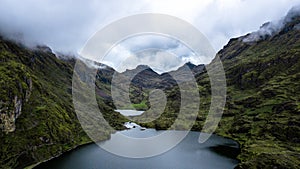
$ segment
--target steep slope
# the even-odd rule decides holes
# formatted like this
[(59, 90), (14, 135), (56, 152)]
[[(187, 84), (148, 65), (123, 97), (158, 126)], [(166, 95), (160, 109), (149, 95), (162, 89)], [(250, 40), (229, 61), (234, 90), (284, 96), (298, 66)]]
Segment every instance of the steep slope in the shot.
[[(35, 49), (28, 49), (19, 44), (0, 38), (0, 92), (1, 96), (0, 101), (0, 168), (21, 168), (50, 158), (56, 156), (81, 144), (91, 142), (82, 129), (74, 111), (72, 100), (72, 79), (74, 59), (64, 60), (58, 59), (51, 51), (48, 47), (38, 47)], [(105, 103), (107, 99), (99, 97), (98, 102), (100, 109), (105, 109), (106, 114), (104, 115), (112, 125), (120, 129), (122, 128), (122, 122), (118, 123), (117, 119), (123, 119), (119, 113), (115, 113), (112, 108)], [(109, 136), (109, 131), (103, 131), (103, 140)], [(98, 78), (98, 83), (105, 84), (107, 79)], [(102, 85), (96, 90), (106, 92)], [(103, 71), (99, 73), (106, 73)]]
[[(300, 75), (300, 17), (293, 11), (284, 19), (282, 27), (273, 29), (271, 24), (265, 24), (261, 29), (266, 30), (273, 30), (265, 34), (260, 31), (238, 38), (232, 39), (218, 54), (223, 63), (227, 80), (227, 99), (224, 114), (216, 133), (237, 140), (241, 146), (241, 152), (238, 158), (242, 161), (237, 168), (297, 168), (300, 164), (299, 158), (300, 154), (300, 96), (299, 89)], [(20, 168), (49, 158), (60, 154), (76, 146), (90, 141), (82, 129), (76, 117), (72, 103), (72, 76), (75, 60), (60, 60), (53, 54), (49, 48), (41, 46), (34, 50), (28, 49), (22, 46), (0, 38), (0, 131), (0, 164), (1, 168)], [(135, 70), (130, 70), (122, 74), (123, 76), (144, 69), (132, 80), (130, 93), (133, 104), (139, 108), (148, 109), (148, 92), (154, 88), (163, 89), (166, 93), (168, 100), (164, 113), (153, 122), (142, 124), (144, 126), (159, 129), (168, 129), (177, 117), (180, 104), (180, 92), (172, 76), (172, 72), (159, 75), (148, 67), (140, 66)], [(118, 129), (122, 129), (122, 123), (127, 120), (119, 114), (113, 111), (115, 106), (111, 98), (110, 90), (112, 77), (116, 73), (113, 69), (100, 64), (105, 67), (97, 71), (96, 90), (99, 107), (103, 112), (106, 119), (111, 125)], [(203, 65), (196, 66), (187, 62), (186, 66), (191, 69), (197, 80), (201, 97), (201, 102), (199, 114), (192, 130), (200, 131), (209, 109), (211, 95), (209, 78)], [(103, 139), (109, 137), (110, 131), (102, 131)], [(176, 129), (186, 129), (185, 124), (179, 124)], [(84, 79), (84, 75), (77, 75)], [(182, 68), (178, 68), (179, 73)], [(188, 113), (185, 118), (189, 118)]]
[[(49, 51), (45, 51), (45, 48), (33, 50), (29, 50), (12, 42), (1, 39), (0, 41), (1, 55), (1, 82), (4, 83), (1, 87), (1, 103), (1, 107), (9, 107), (1, 111), (1, 122), (2, 126), (1, 139), (1, 157), (0, 164), (1, 168), (22, 168), (27, 165), (46, 159), (59, 154), (77, 145), (85, 142), (89, 140), (82, 131), (78, 122), (76, 122), (76, 116), (73, 112), (71, 97), (71, 82), (72, 68), (71, 64), (59, 60)], [(10, 123), (5, 122), (6, 116), (10, 116)]]
[(273, 34), (253, 42), (245, 42), (244, 40), (247, 36), (236, 39), (232, 39), (226, 47), (218, 53), (223, 62), (227, 78), (228, 90), (227, 102), (225, 116), (222, 120), (218, 132), (236, 139), (241, 143), (242, 151), (239, 157), (242, 161), (238, 168), (275, 168), (297, 168), (300, 164), (300, 139), (300, 107), (299, 103), (300, 97), (299, 87), (300, 81), (300, 30), (296, 27), (300, 24), (300, 19), (299, 15), (295, 15), (279, 30)]
[[(300, 18), (299, 13), (292, 11), (284, 20), (284, 26), (269, 34), (257, 36), (254, 39), (245, 41), (249, 36), (257, 35), (257, 32), (238, 38), (232, 39), (217, 55), (222, 61), (226, 75), (227, 85), (227, 97), (226, 104), (223, 116), (216, 133), (237, 140), (241, 146), (241, 152), (238, 157), (242, 162), (235, 168), (298, 168), (300, 165), (300, 122), (300, 86), (300, 31), (299, 27), (300, 23)], [(201, 130), (209, 108), (210, 102), (210, 82), (207, 74), (204, 70), (204, 73), (198, 74), (196, 76), (201, 96), (201, 102), (199, 114), (194, 126), (193, 130)], [(178, 108), (171, 106), (178, 104), (178, 94), (175, 94), (178, 89), (174, 88), (167, 93), (174, 100), (169, 102), (165, 111), (160, 118), (151, 123), (145, 124), (147, 125), (165, 129), (169, 127), (177, 116)]]
[[(119, 79), (119, 83), (124, 84), (126, 80), (121, 80), (127, 78), (131, 78), (130, 91), (130, 97), (133, 107), (140, 110), (146, 110), (150, 108), (149, 101), (148, 102), (149, 97), (149, 93), (154, 89), (158, 89), (162, 90), (166, 92), (174, 87), (178, 87), (178, 83), (185, 82), (188, 75), (188, 73), (192, 72), (193, 75), (197, 75), (203, 72), (205, 67), (204, 65), (195, 65), (189, 62), (176, 69), (178, 70), (159, 74), (154, 71), (148, 66), (144, 65), (140, 65), (135, 68), (131, 70), (127, 70), (121, 73), (116, 72)], [(177, 81), (173, 78), (177, 77)], [(129, 108), (123, 106), (124, 109)], [(184, 71), (189, 69), (190, 71)]]

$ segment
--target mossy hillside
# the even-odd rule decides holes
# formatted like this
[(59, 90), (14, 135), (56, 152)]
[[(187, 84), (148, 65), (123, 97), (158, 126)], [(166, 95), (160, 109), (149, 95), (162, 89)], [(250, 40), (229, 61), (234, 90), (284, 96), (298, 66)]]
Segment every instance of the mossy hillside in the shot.
[[(300, 56), (300, 34), (298, 30), (290, 30), (292, 31), (277, 35), (266, 40), (253, 45), (245, 44), (247, 48), (234, 58), (230, 59), (224, 59), (223, 62), (227, 77), (228, 86), (228, 97), (225, 114), (228, 112), (234, 116), (230, 117), (225, 116), (220, 123), (220, 127), (217, 132), (224, 135), (229, 136), (237, 140), (241, 143), (242, 151), (239, 157), (242, 163), (237, 168), (271, 168), (275, 167), (284, 168), (296, 168), (300, 165), (299, 158), (300, 153), (299, 150), (300, 146), (299, 142), (300, 130), (299, 119), (300, 121), (299, 96)], [(240, 41), (236, 40), (236, 45), (240, 44)], [(229, 55), (220, 55), (224, 58)]]
[(20, 90), (18, 83), (21, 82), (23, 90), (28, 86), (23, 83), (25, 77), (32, 79), (32, 89), (30, 97), (27, 102), (23, 104), (22, 113), (16, 121), (16, 131), (7, 134), (1, 133), (1, 157), (0, 164), (1, 168), (22, 168), (27, 165), (44, 160), (68, 150), (75, 146), (89, 141), (81, 129), (78, 123), (71, 104), (70, 89), (70, 80), (68, 80), (71, 74), (71, 65), (59, 61), (52, 53), (46, 53), (36, 50), (29, 50), (12, 42), (1, 39), (1, 83), (5, 83), (1, 87), (1, 101), (11, 96), (6, 90), (10, 90), (13, 95), (24, 95), (25, 91)]
[[(299, 52), (299, 30), (291, 30), (261, 41), (249, 44), (243, 42), (240, 38), (232, 39), (228, 45), (218, 54), (223, 62), (227, 79), (227, 100), (223, 116), (216, 133), (237, 140), (241, 145), (241, 154), (237, 157), (242, 161), (237, 168), (296, 168), (299, 164), (299, 131)], [(176, 87), (165, 89), (168, 100), (166, 108), (159, 118), (149, 123), (141, 123), (141, 125), (158, 129), (167, 129), (172, 126), (177, 117), (180, 104), (180, 95), (179, 88), (175, 86)], [(210, 95), (210, 79), (206, 73), (196, 74), (201, 102), (199, 113), (192, 130), (201, 131), (209, 109), (211, 96)], [(135, 87), (133, 83), (130, 95), (132, 102), (136, 104), (143, 103), (147, 104), (147, 91), (142, 91)], [(187, 129), (190, 127), (183, 121), (172, 129)], [(156, 114), (146, 114), (144, 119), (156, 117)], [(109, 83), (105, 85), (99, 84), (109, 93)], [(185, 114), (183, 118), (187, 119), (191, 118), (189, 114)], [(109, 105), (114, 105), (108, 101)]]
[[(223, 62), (227, 79), (227, 100), (223, 116), (216, 133), (237, 140), (241, 145), (241, 154), (237, 157), (242, 161), (237, 168), (297, 168), (299, 164), (299, 112), (300, 108), (299, 101), (299, 47), (299, 30), (290, 29), (258, 42), (246, 44), (240, 38), (232, 39), (226, 47), (218, 54)], [(71, 97), (71, 86), (72, 72), (74, 61), (65, 61), (57, 59), (50, 51), (30, 50), (11, 42), (1, 40), (0, 46), (1, 52), (1, 58), (2, 66), (3, 73), (0, 75), (9, 81), (9, 76), (18, 79), (22, 83), (21, 77), (29, 75), (33, 80), (33, 87), (31, 96), (25, 105), (22, 114), (16, 121), (17, 128), (14, 133), (5, 134), (1, 133), (1, 155), (0, 166), (4, 168), (19, 168), (48, 158), (59, 154), (79, 144), (85, 143), (90, 141), (81, 128), (74, 112)], [(115, 107), (110, 94), (111, 72), (99, 71), (96, 91), (99, 106), (110, 125), (122, 129), (122, 124), (126, 119), (113, 111)], [(155, 121), (148, 123), (142, 123), (143, 126), (161, 129), (168, 129), (177, 117), (180, 104), (180, 94), (178, 85), (164, 90), (168, 99), (165, 111)], [(192, 130), (201, 131), (204, 122), (210, 106), (210, 83), (208, 75), (204, 72), (196, 75), (199, 91), (201, 98), (199, 113)], [(133, 104), (150, 106), (147, 101), (148, 91), (142, 90), (133, 83), (130, 95)], [(19, 86), (14, 83), (9, 83), (7, 88), (20, 94)], [(185, 129), (189, 127), (182, 121), (178, 126), (174, 126), (174, 129)], [(107, 138), (110, 131), (103, 131), (103, 139)], [(7, 70), (10, 63), (14, 71)], [(185, 119), (191, 118), (189, 114), (184, 114)], [(21, 70), (17, 75), (12, 72)], [(148, 118), (152, 118), (152, 114), (148, 114)], [(8, 93), (2, 93), (5, 98)]]
[[(239, 142), (241, 146), (241, 152), (238, 158), (242, 161), (236, 168), (298, 168), (300, 164), (299, 158), (300, 154), (300, 107), (299, 103), (300, 97), (299, 88), (300, 78), (300, 31), (296, 29), (290, 29), (287, 31), (281, 32), (276, 35), (254, 43), (244, 43), (242, 37), (233, 39), (217, 54), (222, 60), (226, 75), (227, 85), (227, 91), (226, 104), (223, 116), (215, 133), (227, 137), (229, 137)], [(151, 127), (158, 129), (169, 129), (173, 124), (178, 115), (180, 102), (180, 93), (177, 86), (167, 90), (166, 93), (168, 100), (165, 110), (158, 119), (148, 123), (141, 123), (142, 126)], [(201, 131), (209, 109), (211, 96), (210, 85), (210, 80), (207, 73), (196, 74), (200, 97), (200, 108), (198, 116), (192, 130)], [(183, 121), (174, 129), (189, 129), (185, 122)], [(189, 119), (189, 115), (185, 114), (185, 119)], [(151, 118), (151, 115), (144, 118)]]
[(0, 64), (0, 86), (2, 86), (2, 90), (0, 92), (0, 96), (2, 96), (0, 103), (0, 110), (1, 114), (0, 123), (0, 128), (1, 132), (9, 132), (14, 130), (15, 126), (14, 119), (19, 116), (22, 109), (22, 104), (26, 104), (26, 102), (30, 96), (32, 87), (32, 78), (25, 67), (21, 64), (16, 63), (11, 61), (6, 64), (2, 62)]
[[(217, 54), (222, 60), (226, 75), (227, 81), (227, 98), (223, 116), (215, 133), (237, 140), (241, 146), (241, 152), (238, 158), (242, 161), (236, 168), (297, 168), (300, 164), (299, 158), (300, 154), (300, 126), (299, 122), (300, 118), (299, 94), (300, 72), (300, 31), (295, 29), (290, 29), (289, 31), (278, 34), (261, 41), (249, 44), (243, 42), (241, 38), (232, 39), (226, 47)], [(199, 87), (199, 92), (201, 96), (201, 101), (199, 114), (192, 130), (201, 131), (210, 105), (210, 92), (209, 78), (206, 72), (196, 76)], [(173, 105), (181, 104), (178, 101), (178, 88), (175, 87), (167, 92), (171, 99), (168, 103), (164, 113), (157, 120), (143, 125), (153, 127), (160, 129), (165, 129), (169, 128), (177, 117), (179, 108)], [(178, 129), (185, 129), (186, 127), (183, 123)]]
[[(3, 102), (9, 99), (11, 95), (24, 95), (24, 90), (29, 87), (25, 83), (28, 78), (32, 78), (32, 90), (27, 102), (23, 104), (22, 113), (16, 120), (16, 131), (6, 134), (1, 132), (0, 137), (1, 143), (0, 150), (1, 154), (0, 163), (1, 168), (9, 169), (10, 168), (21, 168), (54, 157), (79, 145), (91, 142), (82, 129), (77, 118), (73, 107), (72, 98), (72, 86), (73, 66), (76, 60), (59, 60), (50, 50), (33, 49), (28, 49), (21, 45), (0, 38), (0, 52), (1, 100)], [(104, 117), (114, 126), (118, 129), (122, 129), (122, 116), (114, 112), (112, 108), (105, 103), (108, 101), (97, 96), (99, 107), (104, 113)], [(110, 131), (103, 131), (102, 140), (109, 137)], [(104, 88), (96, 88), (101, 91)], [(120, 119), (120, 121), (116, 120), (111, 119)]]

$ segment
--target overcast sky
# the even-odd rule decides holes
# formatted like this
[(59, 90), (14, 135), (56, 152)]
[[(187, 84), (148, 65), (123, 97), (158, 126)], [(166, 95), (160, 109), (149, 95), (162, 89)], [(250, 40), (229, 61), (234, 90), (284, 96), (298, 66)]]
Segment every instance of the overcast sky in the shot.
[[(16, 37), (27, 44), (44, 44), (49, 46), (55, 51), (67, 53), (78, 53), (84, 45), (87, 40), (97, 31), (116, 20), (126, 16), (143, 13), (159, 13), (172, 15), (187, 21), (199, 29), (208, 39), (217, 52), (228, 42), (229, 38), (240, 36), (258, 29), (264, 23), (268, 21), (277, 20), (285, 16), (290, 8), (296, 5), (300, 4), (300, 0), (196, 0), (111, 0), (28, 0), (0, 0), (0, 33), (12, 37)], [(149, 47), (160, 42), (166, 42), (161, 44), (171, 49), (168, 50), (184, 50), (181, 45), (173, 41), (148, 37), (149, 40), (145, 39), (138, 41), (142, 46)], [(121, 54), (125, 52), (131, 52), (135, 44), (128, 41), (128, 44), (118, 44), (114, 50), (115, 54)], [(193, 58), (191, 54), (190, 60), (183, 54), (178, 63), (181, 64), (185, 61), (191, 61), (199, 63), (200, 59)], [(106, 62), (114, 62), (112, 59)], [(164, 61), (158, 60), (160, 64)], [(116, 66), (112, 63), (111, 66)]]

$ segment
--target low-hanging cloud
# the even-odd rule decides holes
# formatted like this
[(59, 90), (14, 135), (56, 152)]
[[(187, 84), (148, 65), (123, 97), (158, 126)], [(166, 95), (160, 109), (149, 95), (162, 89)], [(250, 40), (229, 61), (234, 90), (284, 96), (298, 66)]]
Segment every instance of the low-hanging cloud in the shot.
[(169, 37), (158, 35), (150, 35), (135, 36), (125, 40), (115, 46), (105, 57), (98, 61), (106, 64), (114, 68), (121, 73), (127, 69), (133, 69), (139, 65), (148, 65), (158, 73), (162, 73), (166, 71), (176, 70), (180, 66), (187, 62), (192, 62), (196, 64), (204, 63), (208, 63), (210, 61), (205, 57), (196, 56), (193, 51), (186, 46), (178, 40)]
[[(287, 23), (291, 22), (293, 19), (300, 16), (300, 5), (298, 6), (296, 6), (291, 9), (286, 16), (281, 19), (274, 21), (268, 22), (261, 26), (259, 30), (251, 33), (244, 38), (242, 40), (247, 43), (252, 42), (254, 42), (262, 40), (268, 37), (272, 36), (277, 33), (281, 31)], [(298, 29), (297, 26), (300, 26), (296, 24), (296, 29)]]
[[(16, 0), (0, 0), (0, 34), (9, 38), (21, 41), (28, 46), (34, 46), (37, 44), (42, 44), (50, 46), (55, 51), (65, 53), (78, 53), (85, 43), (94, 33), (108, 24), (118, 19), (135, 14), (144, 13), (160, 13), (172, 15), (188, 21), (199, 29), (208, 39), (217, 52), (220, 49), (227, 43), (230, 38), (240, 36), (257, 30), (263, 23), (274, 20), (278, 20), (286, 14), (290, 8), (300, 3), (300, 0), (225, 0), (205, 0), (193, 1), (171, 0), (130, 0), (126, 1), (118, 0), (112, 0), (108, 1), (100, 0), (67, 0), (63, 1), (55, 0), (26, 0), (22, 1)], [(175, 43), (169, 40), (165, 42), (161, 41), (158, 42), (149, 40), (140, 41), (140, 47), (146, 47), (150, 46), (154, 47), (161, 46), (180, 52), (181, 48)], [(199, 60), (195, 55), (185, 55), (180, 60)], [(129, 51), (134, 50), (134, 48), (128, 41), (128, 45), (132, 47)], [(126, 44), (122, 49), (127, 50)]]
[(19, 41), (30, 47), (33, 47), (38, 44), (48, 45), (55, 51), (66, 53), (77, 53), (85, 43), (96, 31), (112, 21), (113, 20), (141, 10), (140, 3), (133, 1), (130, 8), (125, 1), (112, 0), (108, 2), (107, 1), (87, 0), (80, 0), (76, 1), (70, 0), (66, 0), (62, 1), (58, 0), (27, 0), (23, 1), (15, 0), (0, 0), (0, 34), (8, 38)]

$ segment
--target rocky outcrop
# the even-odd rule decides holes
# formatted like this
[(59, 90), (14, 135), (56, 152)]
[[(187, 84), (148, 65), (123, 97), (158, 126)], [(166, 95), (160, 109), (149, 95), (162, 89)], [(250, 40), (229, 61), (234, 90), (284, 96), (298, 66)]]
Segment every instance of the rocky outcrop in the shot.
[[(31, 94), (32, 88), (32, 79), (30, 78), (27, 80), (26, 81), (27, 88), (24, 92), (20, 84), (20, 91), (22, 96), (14, 95), (9, 101), (5, 102), (4, 102), (0, 100), (0, 130), (1, 130), (6, 133), (12, 132), (15, 131), (16, 127), (15, 122), (17, 118), (21, 115), (22, 111), (23, 104), (25, 104), (28, 100)], [(24, 94), (22, 93), (23, 91), (24, 93)]]

